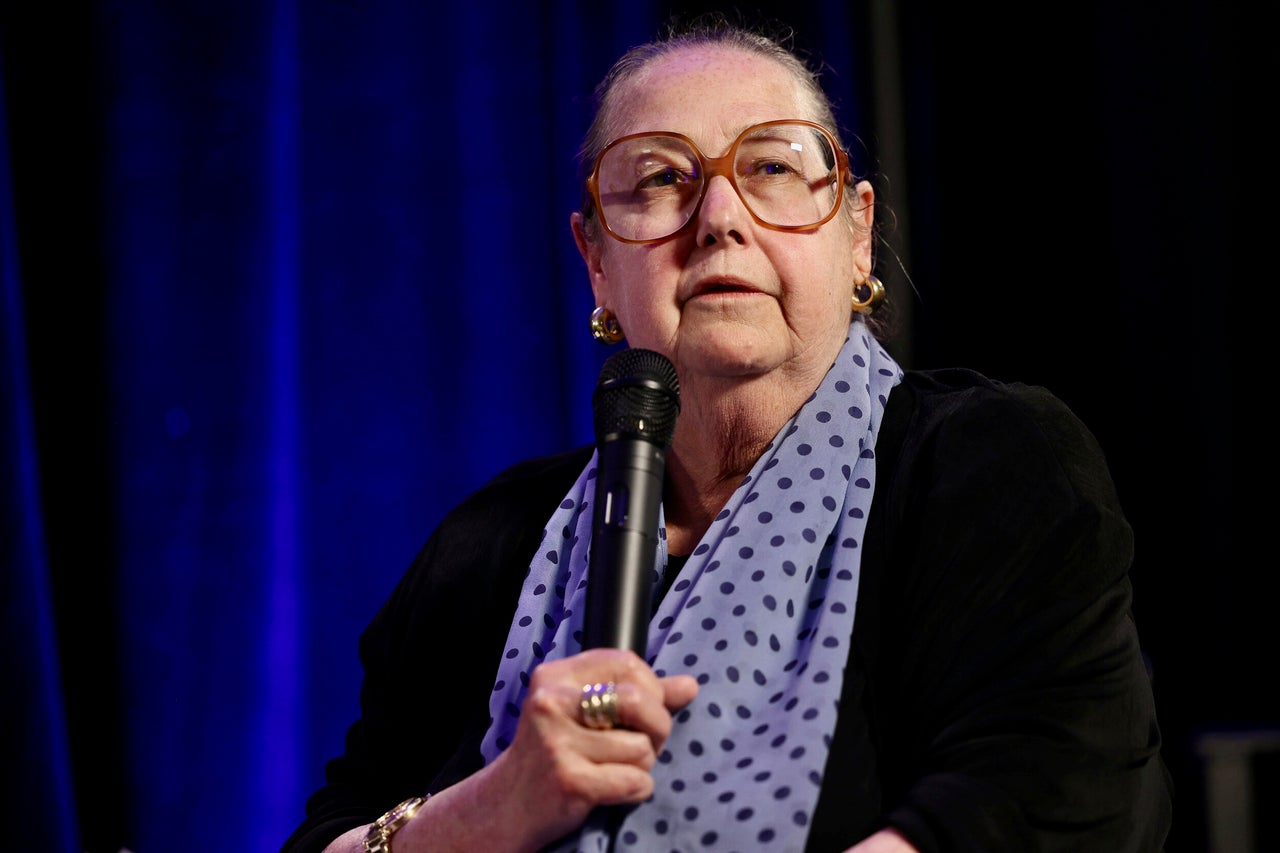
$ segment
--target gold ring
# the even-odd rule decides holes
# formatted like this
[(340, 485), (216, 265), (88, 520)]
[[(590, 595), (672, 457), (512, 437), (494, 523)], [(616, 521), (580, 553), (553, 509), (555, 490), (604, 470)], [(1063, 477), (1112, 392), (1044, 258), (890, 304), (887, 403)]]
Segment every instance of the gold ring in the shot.
[(585, 684), (582, 689), (582, 695), (580, 703), (582, 721), (589, 728), (600, 730), (612, 729), (618, 722), (616, 687), (612, 681), (607, 683)]

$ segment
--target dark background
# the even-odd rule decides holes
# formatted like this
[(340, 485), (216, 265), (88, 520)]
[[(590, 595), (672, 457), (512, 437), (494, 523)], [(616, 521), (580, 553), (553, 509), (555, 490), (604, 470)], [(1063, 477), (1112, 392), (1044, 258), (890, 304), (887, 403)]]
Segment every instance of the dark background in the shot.
[[(464, 494), (512, 460), (590, 440), (589, 393), (605, 354), (588, 339), (589, 290), (566, 226), (577, 199), (572, 162), (591, 86), (623, 48), (651, 37), (671, 12), (693, 13), (711, 4), (629, 4), (624, 13), (573, 2), (477, 9), (359, 2), (180, 4), (105, 2), (0, 5), (0, 248), (5, 290), (5, 664), (20, 700), (5, 715), (7, 825), (60, 850), (274, 849), (287, 835), (356, 710), (355, 638), (437, 519)], [(829, 63), (824, 76), (860, 167), (875, 174), (883, 229), (879, 263), (900, 327), (892, 349), (906, 367), (962, 365), (1051, 388), (1093, 428), (1106, 452), (1137, 540), (1134, 611), (1151, 669), (1177, 797), (1170, 851), (1209, 850), (1200, 737), (1280, 729), (1268, 569), (1273, 483), (1260, 412), (1240, 400), (1266, 397), (1271, 383), (1257, 353), (1268, 281), (1251, 260), (1262, 235), (1244, 213), (1243, 61), (1235, 7), (1218, 3), (953, 4), (910, 1), (741, 5), (747, 21), (771, 17), (795, 26), (797, 46)], [(1256, 759), (1258, 850), (1274, 844), (1275, 768)]]

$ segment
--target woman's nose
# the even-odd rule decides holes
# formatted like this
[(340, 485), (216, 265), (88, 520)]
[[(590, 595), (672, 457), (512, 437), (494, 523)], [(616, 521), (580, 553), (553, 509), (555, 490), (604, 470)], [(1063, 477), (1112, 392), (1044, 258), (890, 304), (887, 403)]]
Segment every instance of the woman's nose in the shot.
[(699, 246), (707, 246), (727, 240), (740, 244), (745, 244), (748, 231), (748, 222), (751, 217), (739, 195), (727, 177), (717, 174), (710, 179), (697, 214), (697, 242)]

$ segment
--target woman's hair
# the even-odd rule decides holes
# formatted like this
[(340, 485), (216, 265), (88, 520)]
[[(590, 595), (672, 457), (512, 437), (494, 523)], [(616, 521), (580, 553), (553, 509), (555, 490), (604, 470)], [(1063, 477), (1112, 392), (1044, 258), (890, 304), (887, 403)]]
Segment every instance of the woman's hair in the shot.
[(686, 48), (705, 46), (716, 46), (736, 49), (775, 61), (792, 75), (811, 99), (815, 120), (832, 132), (840, 145), (844, 148), (831, 101), (819, 82), (819, 73), (789, 48), (794, 34), (789, 30), (766, 31), (762, 28), (754, 29), (732, 23), (720, 13), (708, 13), (685, 23), (672, 23), (663, 37), (630, 49), (618, 59), (594, 90), (594, 115), (578, 153), (579, 177), (585, 182), (596, 158), (610, 140), (613, 95), (616, 89), (655, 60)]

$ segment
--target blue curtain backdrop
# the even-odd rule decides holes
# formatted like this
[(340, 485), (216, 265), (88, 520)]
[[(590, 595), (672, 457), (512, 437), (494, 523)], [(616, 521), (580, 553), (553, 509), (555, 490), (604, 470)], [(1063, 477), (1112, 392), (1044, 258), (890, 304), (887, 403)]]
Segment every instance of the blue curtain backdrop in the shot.
[[(592, 300), (567, 224), (580, 195), (573, 161), (594, 83), (621, 50), (652, 37), (670, 14), (701, 11), (701, 4), (461, 4), (313, 2), (149, 3), (109, 1), (0, 11), (0, 279), (3, 286), (3, 494), (5, 835), (22, 851), (272, 851), (288, 836), (359, 707), (356, 638), (437, 521), (465, 494), (514, 460), (590, 441), (590, 393), (607, 352), (586, 331)], [(944, 10), (919, 2), (744, 6), (744, 13), (795, 25), (799, 46), (820, 57), (863, 169), (877, 169), (886, 216), (896, 215), (879, 262), (898, 304), (900, 358), (916, 367), (959, 363), (1057, 390), (1097, 431), (1138, 534), (1137, 608), (1180, 791), (1174, 850), (1199, 850), (1203, 835), (1195, 735), (1206, 729), (1280, 724), (1280, 714), (1246, 685), (1263, 638), (1237, 555), (1238, 430), (1230, 380), (1239, 367), (1227, 325), (1234, 262), (1230, 90), (1235, 81), (1228, 10), (1192, 0), (1156, 19), (1099, 2), (1021, 22), (982, 9)]]

